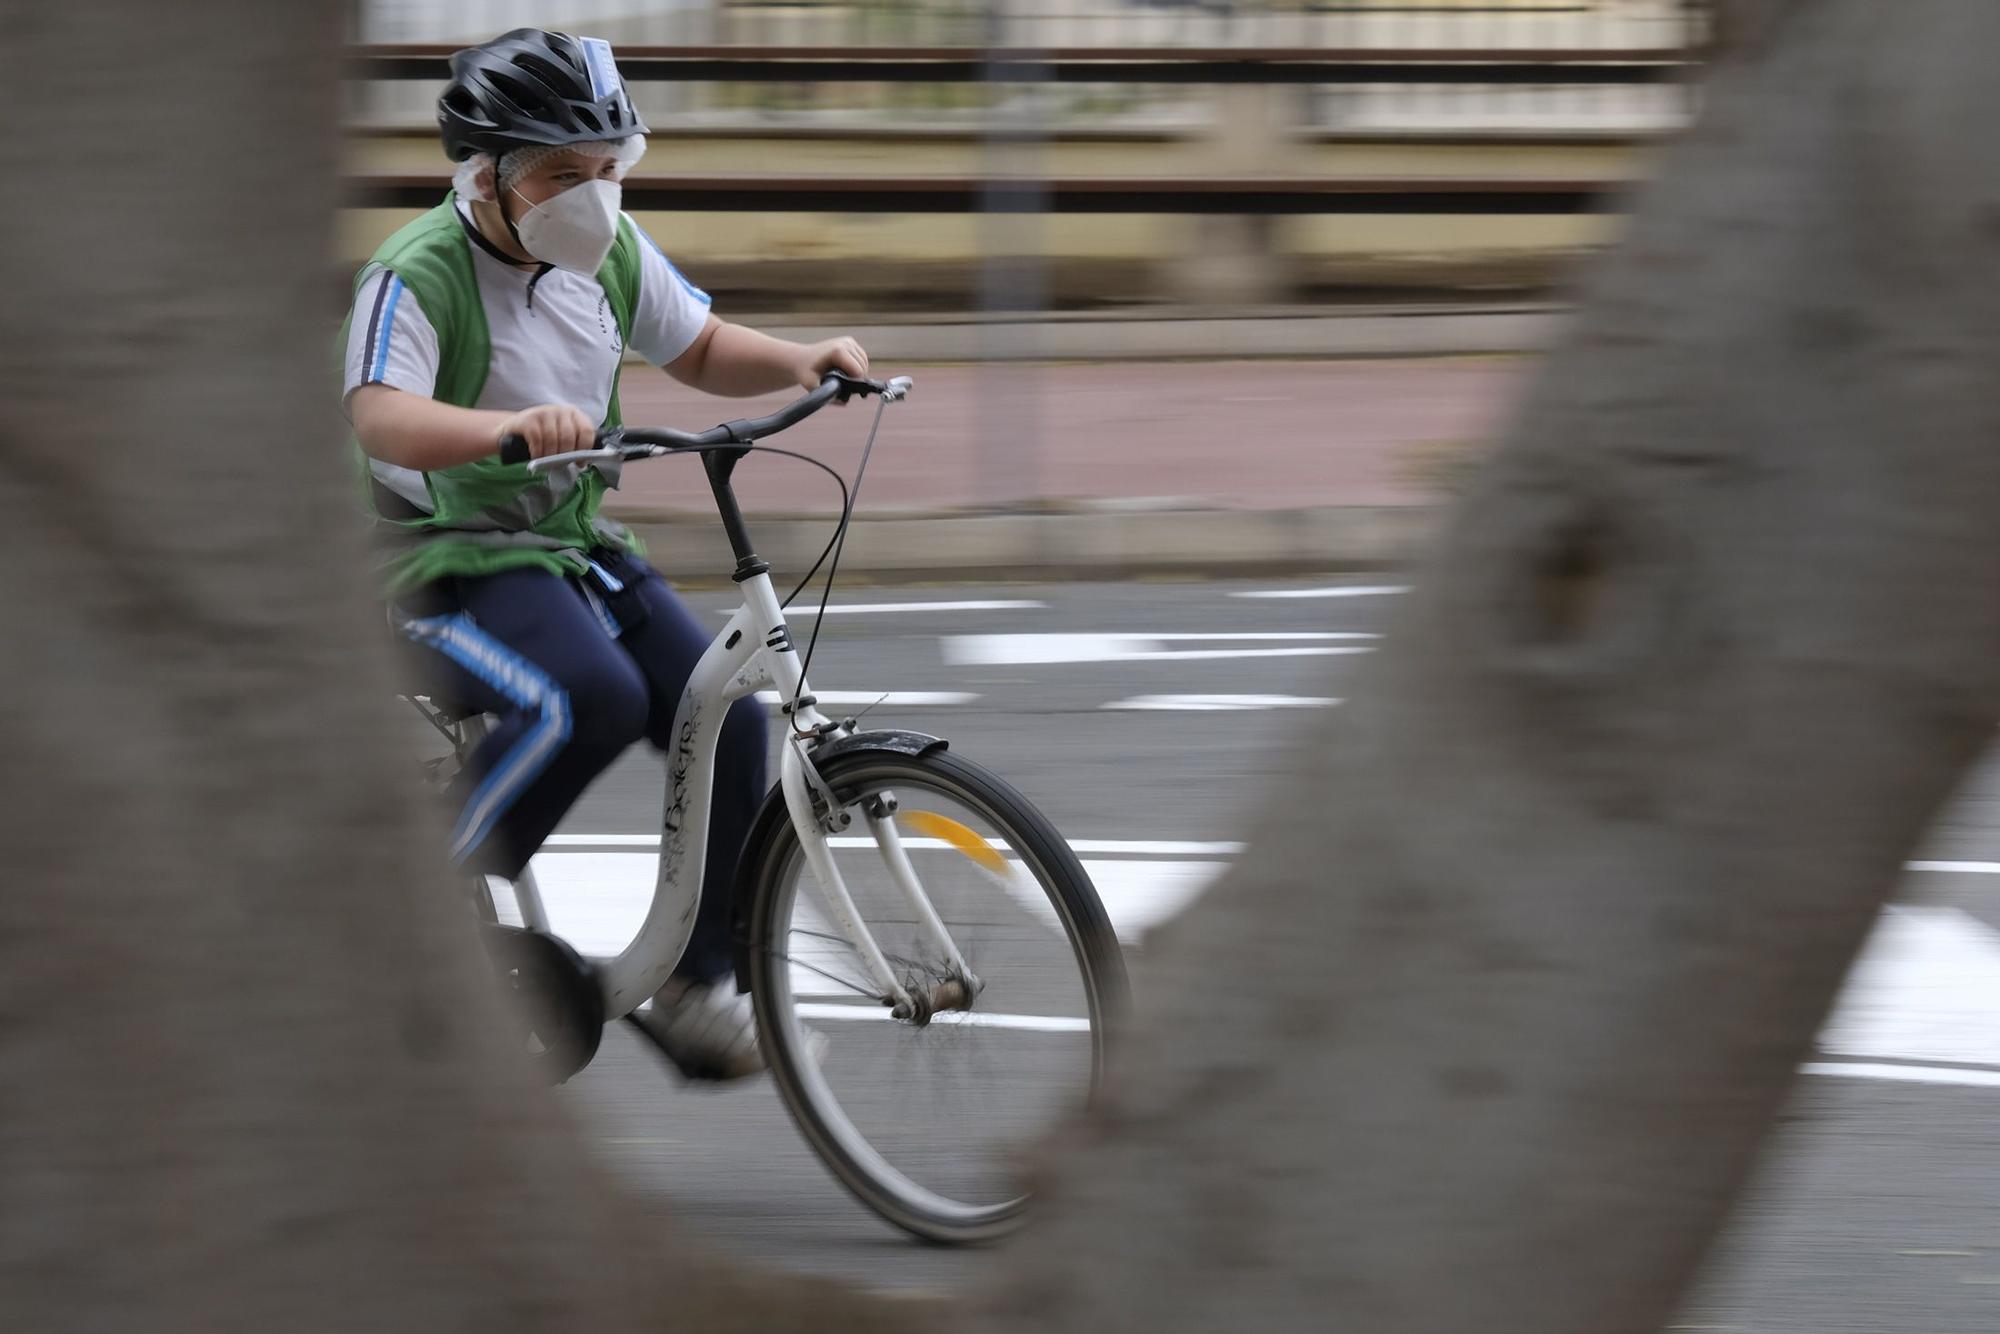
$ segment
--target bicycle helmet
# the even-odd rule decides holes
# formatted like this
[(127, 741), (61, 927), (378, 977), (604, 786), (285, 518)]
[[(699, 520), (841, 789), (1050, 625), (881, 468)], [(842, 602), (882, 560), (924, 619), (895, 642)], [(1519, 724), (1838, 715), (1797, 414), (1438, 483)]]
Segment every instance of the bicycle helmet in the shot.
[(513, 149), (619, 139), (648, 132), (631, 103), (615, 65), (610, 44), (605, 40), (521, 27), (481, 45), (455, 52), (450, 61), (450, 80), (438, 102), (438, 118), (445, 152), (456, 163), (482, 153), (498, 158)]

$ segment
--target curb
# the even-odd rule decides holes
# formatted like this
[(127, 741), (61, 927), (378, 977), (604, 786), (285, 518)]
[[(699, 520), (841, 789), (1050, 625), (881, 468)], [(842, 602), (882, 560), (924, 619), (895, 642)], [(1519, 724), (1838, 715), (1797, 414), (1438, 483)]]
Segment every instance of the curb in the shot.
[[(1108, 508), (1056, 513), (941, 512), (854, 517), (841, 558), (840, 575), (873, 581), (1110, 579), (1173, 575), (1273, 575), (1392, 568), (1413, 563), (1436, 530), (1443, 511), (1436, 506), (1334, 506), (1283, 510), (1157, 509)], [(681, 583), (721, 582), (734, 561), (712, 512), (688, 510), (616, 513), (646, 543), (649, 561)], [(799, 578), (834, 535), (834, 515), (748, 515), (746, 520), (758, 550), (783, 580)]]

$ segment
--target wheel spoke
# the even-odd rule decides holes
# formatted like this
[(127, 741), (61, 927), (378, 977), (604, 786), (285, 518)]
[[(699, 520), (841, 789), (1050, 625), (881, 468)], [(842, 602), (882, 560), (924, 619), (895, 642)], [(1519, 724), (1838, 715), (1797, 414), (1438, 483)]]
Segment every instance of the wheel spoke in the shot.
[(763, 952), (770, 957), (784, 961), (789, 966), (801, 968), (865, 998), (876, 1000), (884, 999), (871, 991), (865, 986), (841, 977), (833, 972), (781, 951), (768, 950)]
[[(936, 1241), (997, 1237), (1019, 1221), (1025, 1201), (1013, 1172), (1020, 1147), (1093, 1092), (1102, 1065), (1105, 1015), (1123, 1005), (1123, 970), (1109, 925), (1073, 851), (1016, 793), (953, 755), (856, 754), (828, 762), (821, 771), (838, 799), (851, 806), (872, 792), (894, 791), (905, 826), (926, 836), (907, 844), (913, 864), (900, 871), (867, 844), (835, 854), (855, 909), (900, 984), (921, 1002), (917, 1015), (898, 1020), (887, 1010), (842, 999), (880, 1001), (879, 985), (854, 982), (853, 943), (822, 918), (823, 901), (790, 825), (777, 826), (777, 843), (753, 850), (755, 939), (786, 946), (753, 951), (752, 989), (780, 1090), (814, 1148), (849, 1188), (891, 1222)], [(926, 922), (933, 911), (954, 948), (943, 952)], [(990, 860), (1011, 868), (1006, 893), (996, 892)], [(954, 959), (982, 984), (976, 995), (951, 984), (967, 981)], [(911, 869), (930, 907), (908, 899)], [(833, 996), (813, 995), (810, 979), (824, 979)]]
[[(789, 934), (796, 936), (803, 936), (845, 946), (851, 950), (853, 943), (837, 933), (811, 931), (794, 927)], [(889, 962), (902, 965), (911, 970), (919, 971), (931, 966), (911, 956), (884, 951), (884, 956)], [(800, 966), (810, 967), (800, 960)]]

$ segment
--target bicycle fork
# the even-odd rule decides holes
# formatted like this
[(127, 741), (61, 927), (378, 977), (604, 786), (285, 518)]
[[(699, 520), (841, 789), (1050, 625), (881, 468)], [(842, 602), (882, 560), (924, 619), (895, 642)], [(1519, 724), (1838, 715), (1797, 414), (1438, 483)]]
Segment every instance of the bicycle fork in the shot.
[(897, 977), (858, 912), (830, 851), (827, 824), (843, 829), (848, 818), (827, 796), (825, 820), (814, 807), (812, 790), (817, 774), (808, 776), (810, 758), (796, 739), (783, 749), (780, 767), (781, 789), (807, 859), (835, 925), (856, 952), (894, 1018), (926, 1023), (938, 1011), (968, 1009), (983, 985), (970, 969), (921, 886), (895, 824), (896, 798), (889, 792), (870, 794), (863, 803), (863, 813), (876, 846), (891, 877), (908, 904), (926, 941), (947, 964), (949, 975), (914, 993)]
[[(834, 924), (857, 953), (879, 997), (890, 1006), (892, 1017), (924, 1023), (939, 1010), (968, 1008), (981, 988), (921, 887), (895, 827), (893, 794), (875, 794), (865, 814), (892, 878), (911, 907), (925, 940), (947, 964), (951, 975), (915, 993), (898, 978), (858, 911), (828, 845), (829, 825), (845, 829), (849, 818), (813, 765), (803, 738), (834, 730), (813, 705), (800, 661), (791, 649), (782, 611), (766, 571), (742, 581), (746, 610), (757, 625), (768, 627), (767, 650), (751, 668), (759, 680), (745, 683), (745, 689), (767, 682), (777, 688), (780, 698), (795, 701), (789, 712), (792, 734), (781, 749), (780, 783), (789, 815)], [(816, 787), (825, 806), (824, 820), (813, 804)]]

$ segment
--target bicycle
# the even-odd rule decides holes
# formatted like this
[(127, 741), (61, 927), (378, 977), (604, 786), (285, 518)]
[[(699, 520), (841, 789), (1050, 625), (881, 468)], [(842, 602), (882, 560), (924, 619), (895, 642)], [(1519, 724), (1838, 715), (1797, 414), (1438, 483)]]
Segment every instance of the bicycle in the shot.
[[(734, 929), (739, 985), (748, 986), (766, 1058), (780, 1093), (809, 1145), (849, 1191), (886, 1220), (923, 1239), (954, 1244), (994, 1239), (1019, 1226), (1029, 1203), (1009, 1155), (1074, 1103), (1093, 1096), (1104, 1071), (1105, 1045), (1128, 999), (1124, 963), (1110, 923), (1083, 866), (1055, 829), (1020, 793), (927, 733), (861, 728), (821, 714), (805, 679), (819, 624), (801, 661), (767, 565), (755, 552), (731, 483), (735, 465), (753, 449), (806, 457), (759, 444), (834, 402), (874, 394), (881, 407), (908, 394), (908, 378), (881, 382), (838, 375), (766, 418), (727, 422), (702, 433), (630, 428), (601, 431), (592, 448), (529, 461), (523, 441), (504, 441), (501, 458), (538, 470), (566, 463), (700, 455), (735, 564), (741, 603), (697, 664), (677, 708), (662, 818), (657, 883), (642, 925), (615, 959), (585, 960), (554, 934), (531, 871), (510, 885), (522, 926), (500, 926), (488, 884), (481, 904), (496, 965), (526, 1002), (523, 1038), (546, 1077), (560, 1083), (590, 1062), (607, 1021), (631, 1016), (668, 978), (689, 938), (703, 872), (714, 745), (729, 702), (775, 688), (788, 724), (775, 784), (739, 857)], [(485, 722), (411, 697), (463, 759)], [(972, 1118), (998, 1118), (1000, 1153), (975, 1158), (960, 1147)], [(794, 598), (828, 561), (829, 595), (855, 494), (843, 483), (842, 522)], [(961, 1094), (948, 1116), (915, 1104), (925, 1095)], [(872, 430), (856, 476), (857, 488), (876, 434)]]

